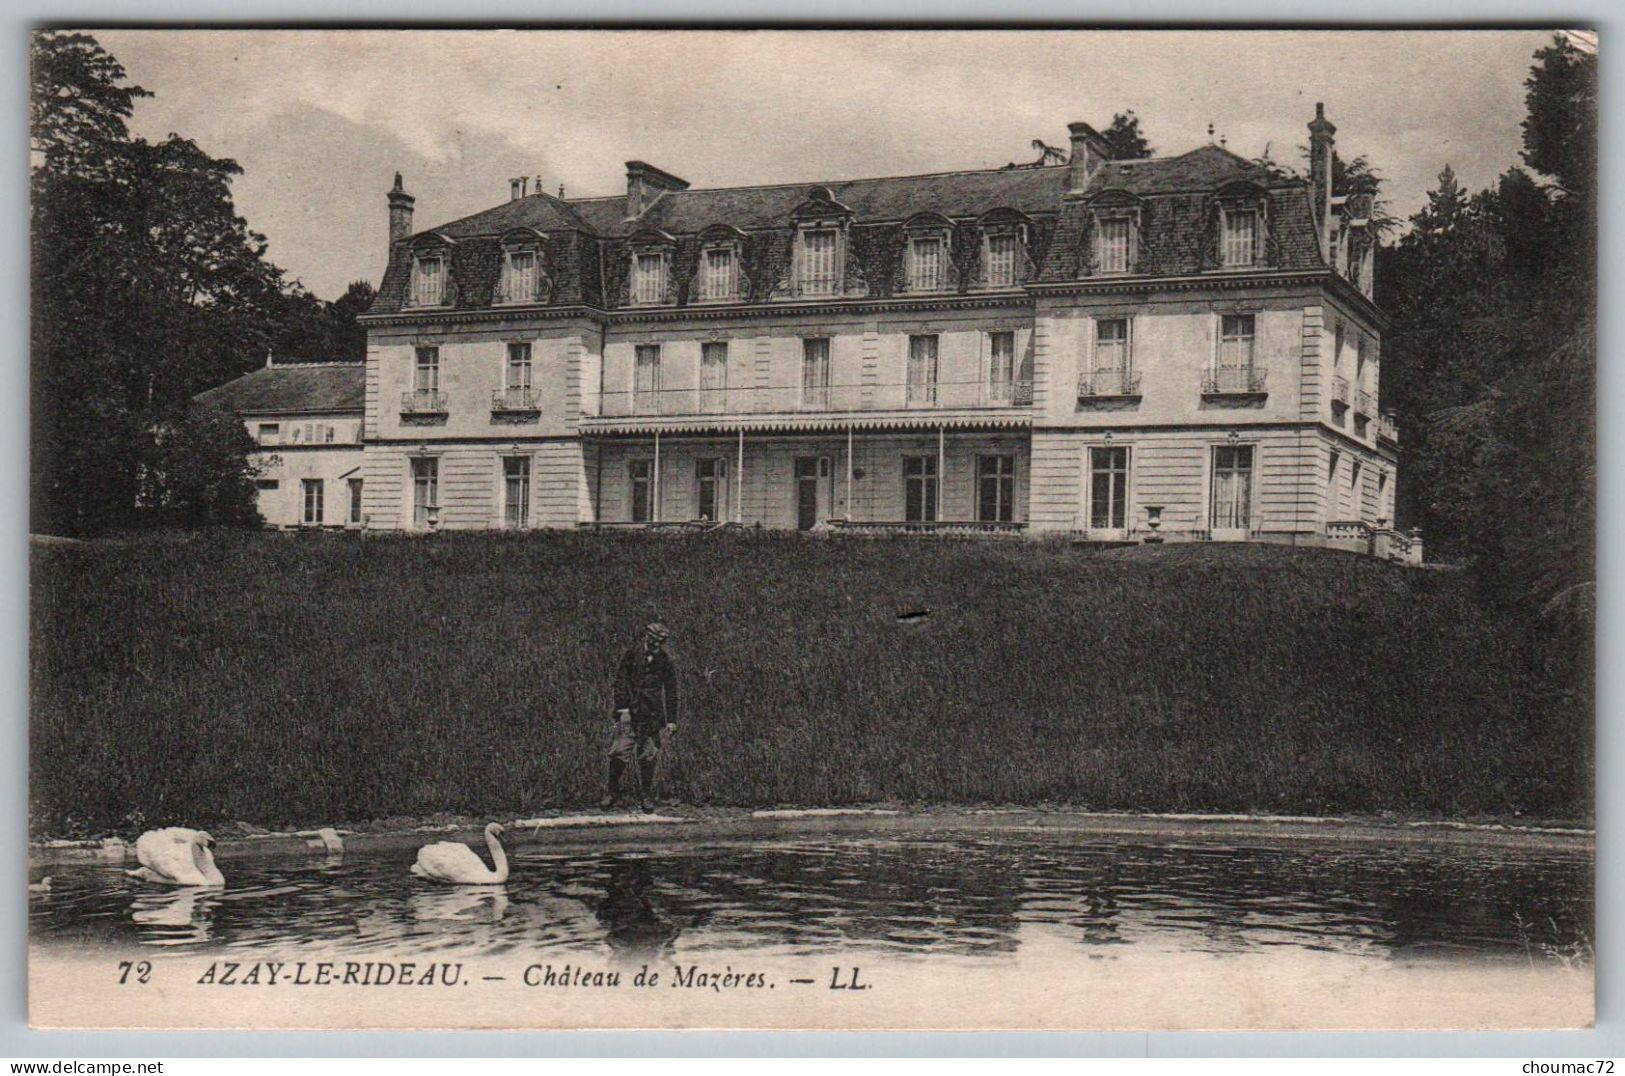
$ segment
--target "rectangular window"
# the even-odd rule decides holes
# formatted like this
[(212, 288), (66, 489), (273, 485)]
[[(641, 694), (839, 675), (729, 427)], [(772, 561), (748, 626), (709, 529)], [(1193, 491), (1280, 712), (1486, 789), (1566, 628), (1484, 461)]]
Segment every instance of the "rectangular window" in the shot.
[(1218, 391), (1241, 393), (1253, 391), (1253, 376), (1255, 329), (1254, 314), (1223, 315), (1221, 319), (1218, 364), (1215, 378)]
[(1100, 240), (1099, 271), (1104, 273), (1125, 272), (1129, 269), (1130, 236), (1131, 222), (1126, 219), (1109, 219), (1100, 222), (1099, 229)]
[(732, 299), (737, 296), (737, 276), (734, 250), (728, 247), (708, 248), (704, 255), (704, 263), (701, 281), (701, 298), (714, 301)]
[(1013, 521), (1015, 457), (1010, 455), (980, 455), (977, 459), (978, 505), (978, 520), (984, 522), (1009, 522)]
[(1128, 447), (1089, 447), (1090, 477), (1089, 528), (1093, 530), (1124, 530), (1127, 524)]
[(698, 518), (706, 521), (717, 522), (726, 518), (727, 483), (726, 478), (726, 461), (719, 457), (696, 460), (696, 501)]
[(826, 338), (805, 338), (803, 343), (802, 385), (801, 405), (808, 408), (828, 408), (830, 400), (830, 340)]
[(934, 335), (913, 335), (909, 337), (906, 399), (909, 404), (934, 405), (937, 401), (938, 375), (938, 336)]
[(413, 297), (413, 304), (419, 306), (438, 306), (444, 301), (444, 259), (439, 256), (418, 258), (414, 264)]
[(665, 302), (666, 290), (665, 271), (666, 261), (664, 253), (638, 253), (635, 258), (633, 301), (639, 304), (658, 304)]
[(905, 519), (909, 522), (935, 522), (938, 517), (938, 477), (936, 456), (905, 456), (904, 461), (905, 497)]
[(1214, 531), (1247, 531), (1250, 527), (1250, 510), (1252, 495), (1253, 446), (1215, 446), (1213, 461), (1211, 527)]
[(940, 290), (943, 283), (943, 242), (941, 238), (933, 236), (913, 239), (911, 243), (909, 285), (910, 291), (925, 292)]
[(726, 342), (706, 342), (702, 344), (700, 377), (701, 411), (713, 412), (727, 410), (727, 376), (728, 346)]
[(1014, 331), (989, 332), (989, 379), (990, 397), (993, 402), (1008, 403), (1012, 398), (1015, 367), (1014, 360)]
[(661, 350), (659, 345), (637, 345), (635, 349), (634, 392), (634, 409), (636, 413), (658, 413), (661, 382), (660, 373)]
[(532, 367), (531, 346), (529, 342), (508, 343), (505, 373), (505, 389), (511, 394), (521, 394), (528, 393), (532, 384)]
[(1224, 213), (1223, 264), (1227, 267), (1246, 267), (1254, 264), (1258, 231), (1259, 215), (1257, 210), (1229, 210)]
[(629, 492), (629, 518), (631, 522), (644, 523), (653, 521), (653, 460), (644, 458), (630, 460), (628, 466)]
[(273, 491), (278, 490), (280, 485), (279, 480), (275, 479), (258, 479), (255, 484), (258, 491)]
[(802, 294), (819, 295), (833, 295), (838, 290), (839, 280), (837, 249), (837, 232), (833, 229), (814, 229), (803, 232), (801, 236), (801, 263), (799, 267), (799, 283)]
[(1126, 392), (1126, 382), (1131, 371), (1130, 336), (1130, 323), (1128, 318), (1105, 318), (1095, 321), (1096, 332), (1094, 370), (1100, 383), (1096, 385), (1096, 392)]
[(530, 494), (531, 460), (527, 455), (503, 458), (504, 498), (504, 522), (507, 527), (518, 529), (528, 526)]
[(415, 349), (414, 391), (418, 393), (432, 393), (439, 391), (439, 351), (437, 346), (420, 346)]
[(347, 480), (348, 496), (348, 522), (354, 524), (360, 524), (363, 518), (362, 513), (362, 504), (363, 482), (362, 478), (351, 478)]
[(324, 481), (320, 479), (303, 479), (302, 483), (303, 501), (303, 523), (307, 525), (319, 525), (323, 523), (324, 507)]
[(414, 526), (421, 528), (429, 525), (430, 510), (438, 507), (438, 459), (434, 457), (416, 457), (411, 460), (411, 470), (413, 485)]
[(266, 445), (276, 444), (280, 436), (280, 423), (259, 423), (257, 431), (257, 440), (259, 444)]
[(1018, 249), (1019, 237), (1013, 234), (991, 235), (988, 240), (987, 285), (992, 288), (1003, 288), (1012, 287), (1017, 284)]
[(503, 288), (503, 299), (508, 302), (531, 302), (537, 299), (538, 271), (538, 255), (531, 251), (514, 251), (507, 254), (506, 277)]

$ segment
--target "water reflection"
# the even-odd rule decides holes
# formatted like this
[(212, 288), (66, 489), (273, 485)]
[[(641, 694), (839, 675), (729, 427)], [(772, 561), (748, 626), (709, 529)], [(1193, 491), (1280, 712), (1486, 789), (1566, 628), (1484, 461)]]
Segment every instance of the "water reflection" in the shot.
[(212, 913), (220, 903), (222, 894), (218, 889), (188, 887), (176, 889), (143, 891), (130, 902), (130, 917), (139, 930), (143, 943), (160, 946), (172, 946), (194, 944), (208, 941), (211, 937)]
[(654, 881), (648, 858), (633, 856), (613, 861), (610, 867), (604, 896), (596, 908), (596, 916), (603, 929), (605, 941), (611, 949), (630, 958), (656, 957), (669, 954), (681, 928), (662, 911), (654, 895)]
[(635, 851), (561, 851), (545, 844), (519, 848), (509, 882), (501, 887), (441, 887), (410, 877), (410, 851), (336, 860), (258, 858), (231, 862), (226, 890), (158, 890), (100, 864), (62, 869), (51, 894), (31, 894), (31, 928), (43, 940), (269, 950), (310, 941), (364, 951), (399, 947), (462, 953), (619, 954), (637, 960), (740, 951), (792, 955), (873, 951), (896, 957), (1002, 957), (1040, 940), (1102, 953), (1114, 947), (1235, 952), (1270, 946), (1293, 946), (1363, 956), (1475, 954), (1535, 962), (1590, 946), (1592, 910), (1590, 857), (1579, 853), (1418, 848), (1134, 844), (1057, 835), (1003, 833), (908, 839), (837, 838), (656, 847)]

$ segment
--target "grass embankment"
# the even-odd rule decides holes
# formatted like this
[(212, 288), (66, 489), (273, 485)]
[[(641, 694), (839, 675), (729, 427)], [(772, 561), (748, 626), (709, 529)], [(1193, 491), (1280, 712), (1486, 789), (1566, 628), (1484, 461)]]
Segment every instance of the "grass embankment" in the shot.
[[(33, 549), (32, 792), (35, 831), (72, 834), (176, 823), (315, 824), (444, 811), (491, 816), (586, 804), (600, 795), (613, 664), (649, 618), (672, 626), (687, 718), (664, 768), (663, 793), (682, 802), (724, 805), (914, 801), (1079, 805), (1093, 808), (1589, 818), (1590, 713), (1555, 713), (1519, 671), (1519, 627), (1494, 620), (1458, 575), (1411, 571), (1348, 554), (1267, 547), (1171, 547), (1100, 552), (1029, 543), (802, 540), (794, 537), (444, 534), (431, 538), (223, 534)], [(897, 613), (918, 607), (930, 617), (900, 624)]]

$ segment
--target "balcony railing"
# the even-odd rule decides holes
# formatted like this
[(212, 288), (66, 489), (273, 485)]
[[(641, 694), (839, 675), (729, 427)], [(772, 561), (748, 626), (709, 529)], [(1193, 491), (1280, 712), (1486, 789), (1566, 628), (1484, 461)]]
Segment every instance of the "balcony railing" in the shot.
[(1027, 408), (1033, 405), (1032, 381), (983, 381), (972, 382), (886, 383), (868, 385), (691, 387), (601, 393), (598, 417), (665, 417), (803, 412), (827, 412)]
[(1202, 394), (1210, 396), (1243, 395), (1257, 395), (1265, 393), (1267, 370), (1248, 365), (1235, 366), (1220, 366), (1207, 371), (1202, 378)]
[(1364, 391), (1360, 391), (1357, 397), (1356, 410), (1357, 414), (1369, 417), (1377, 415), (1377, 401), (1374, 394)]
[(416, 390), (403, 392), (401, 410), (403, 414), (441, 414), (447, 411), (447, 398), (444, 392), (432, 390)]
[(491, 408), (494, 413), (527, 413), (539, 410), (538, 395), (534, 389), (528, 388), (513, 387), (493, 391)]
[(1350, 386), (1347, 378), (1340, 375), (1334, 375), (1331, 384), (1331, 402), (1335, 405), (1346, 408), (1350, 402)]
[(1139, 395), (1140, 376), (1137, 372), (1126, 369), (1108, 369), (1084, 372), (1079, 378), (1078, 393), (1079, 398), (1108, 397), (1126, 397)]
[(1020, 536), (1028, 526), (1025, 522), (993, 522), (964, 520), (918, 521), (874, 520), (870, 521), (836, 519), (827, 521), (836, 533), (869, 536), (997, 537), (1002, 536)]

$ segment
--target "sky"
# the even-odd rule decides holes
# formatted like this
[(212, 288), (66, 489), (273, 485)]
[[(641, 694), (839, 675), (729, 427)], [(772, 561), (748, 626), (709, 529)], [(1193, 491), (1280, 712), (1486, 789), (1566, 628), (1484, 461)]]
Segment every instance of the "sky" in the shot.
[(1033, 138), (1065, 147), (1069, 120), (1105, 128), (1115, 112), (1133, 109), (1158, 155), (1179, 153), (1220, 138), (1237, 153), (1297, 164), (1315, 102), (1324, 101), (1345, 160), (1364, 153), (1385, 178), (1391, 213), (1404, 218), (1417, 210), (1447, 162), (1468, 190), (1479, 190), (1519, 161), (1525, 77), (1550, 31), (434, 31), (107, 30), (95, 36), (154, 97), (137, 103), (132, 132), (155, 140), (175, 132), (244, 167), (233, 188), (236, 208), (269, 242), (269, 257), (321, 298), (335, 299), (352, 280), (379, 281), (387, 256), (386, 193), (397, 170), (415, 199), (418, 231), (506, 201), (511, 177), (524, 175), (570, 197), (623, 194), (626, 160), (644, 160), (702, 187), (805, 182), (978, 168), (1034, 159)]

